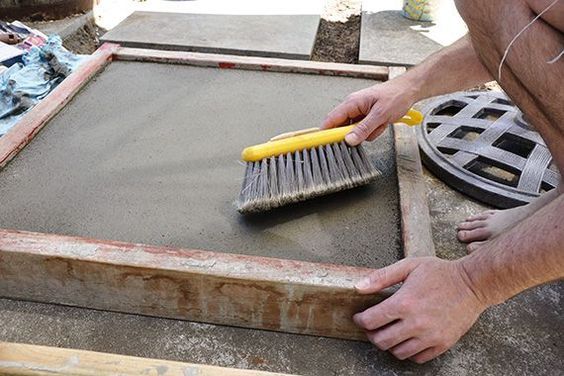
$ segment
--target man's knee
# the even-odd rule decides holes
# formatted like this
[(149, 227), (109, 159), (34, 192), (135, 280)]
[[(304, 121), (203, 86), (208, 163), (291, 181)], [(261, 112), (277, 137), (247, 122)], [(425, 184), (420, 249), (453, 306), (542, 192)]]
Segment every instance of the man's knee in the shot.
[(535, 16), (540, 14), (543, 21), (544, 21), (554, 28), (560, 31), (560, 32), (564, 32), (564, 17), (561, 16), (564, 14), (564, 1), (546, 0), (523, 0), (531, 10)]
[(472, 12), (472, 10), (476, 8), (477, 2), (470, 0), (455, 0), (455, 3), (458, 11), (461, 17), (466, 20), (471, 12)]
[(497, 6), (496, 1), (486, 0), (455, 0), (457, 9), (460, 15), (470, 29), (478, 28), (482, 29), (491, 27), (493, 19), (491, 14)]

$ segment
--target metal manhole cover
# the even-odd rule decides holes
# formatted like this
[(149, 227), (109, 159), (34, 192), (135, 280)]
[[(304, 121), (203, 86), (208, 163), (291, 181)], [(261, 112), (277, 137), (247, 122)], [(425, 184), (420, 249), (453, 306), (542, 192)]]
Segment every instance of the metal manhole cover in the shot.
[(549, 151), (539, 134), (530, 127), (521, 113), (502, 92), (460, 92), (438, 97), (425, 106), (423, 123), (417, 131), (424, 164), (441, 179), (453, 187), (480, 201), (501, 208), (506, 208), (524, 204), (529, 202), (542, 193), (555, 188), (559, 182), (560, 176)]

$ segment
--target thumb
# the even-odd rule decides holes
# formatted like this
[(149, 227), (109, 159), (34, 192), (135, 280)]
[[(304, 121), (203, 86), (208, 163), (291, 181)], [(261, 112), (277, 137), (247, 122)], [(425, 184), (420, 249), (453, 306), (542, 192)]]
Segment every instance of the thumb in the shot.
[(363, 120), (358, 123), (353, 129), (353, 130), (346, 135), (345, 140), (350, 146), (355, 146), (359, 144), (365, 140), (380, 126), (386, 121), (385, 116), (379, 111), (373, 108)]
[(373, 294), (385, 288), (392, 286), (405, 280), (410, 273), (414, 270), (417, 264), (410, 259), (404, 259), (389, 266), (376, 270), (360, 281), (355, 286), (356, 290), (361, 294)]

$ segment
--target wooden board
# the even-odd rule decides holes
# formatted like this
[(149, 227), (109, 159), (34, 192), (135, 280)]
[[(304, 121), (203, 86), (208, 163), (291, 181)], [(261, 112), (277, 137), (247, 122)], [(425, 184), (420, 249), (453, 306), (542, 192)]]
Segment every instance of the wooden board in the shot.
[[(369, 273), (370, 269), (354, 267), (162, 247), (0, 229), (0, 296), (18, 299), (63, 304), (84, 307), (245, 327), (350, 339), (365, 339), (363, 333), (356, 328), (351, 319), (353, 314), (389, 296), (390, 290), (371, 297), (357, 295), (353, 287), (355, 282)], [(367, 77), (378, 77), (391, 71), (385, 67), (348, 66), (341, 64), (290, 61), (270, 59), (163, 51), (147, 51), (104, 45), (95, 55), (94, 62), (84, 66), (68, 78), (68, 84), (62, 85), (35, 108), (0, 141), (0, 153), (4, 164), (26, 145), (46, 122), (55, 115), (90, 78), (103, 69), (109, 59), (144, 61), (210, 66), (225, 69), (242, 69)], [(396, 126), (395, 136), (402, 217), (402, 235), (406, 256), (432, 255), (432, 247), (420, 247), (430, 243), (430, 227), (426, 228), (428, 208), (422, 183), (421, 166), (414, 134)]]
[(80, 350), (4, 342), (0, 342), (0, 374), (12, 376), (34, 376), (42, 375), (65, 376), (113, 376), (117, 375), (128, 376), (148, 375), (163, 376), (282, 376), (286, 374), (250, 370), (246, 370), (180, 362), (136, 357)]
[[(396, 152), (398, 181), (400, 193), (400, 198), (403, 251), (405, 257), (414, 257), (435, 256), (435, 247), (432, 239), (430, 215), (422, 167), (416, 136), (415, 129), (404, 124), (394, 124), (394, 136)], [(390, 67), (390, 80), (406, 72), (406, 67)]]
[(176, 51), (164, 51), (122, 47), (115, 52), (114, 59), (125, 61), (138, 61), (199, 66), (226, 69), (242, 69), (275, 72), (296, 73), (363, 78), (378, 80), (386, 80), (388, 76), (388, 67), (369, 65), (359, 65), (312, 61), (303, 61), (273, 58), (228, 55), (188, 52)]
[(287, 332), (363, 340), (365, 334), (352, 323), (352, 315), (376, 303), (389, 294), (384, 293), (377, 296), (361, 296), (354, 291), (354, 283), (370, 273), (371, 269), (288, 260), (106, 241), (36, 233), (0, 230), (0, 295), (17, 299), (55, 303), (106, 310)]

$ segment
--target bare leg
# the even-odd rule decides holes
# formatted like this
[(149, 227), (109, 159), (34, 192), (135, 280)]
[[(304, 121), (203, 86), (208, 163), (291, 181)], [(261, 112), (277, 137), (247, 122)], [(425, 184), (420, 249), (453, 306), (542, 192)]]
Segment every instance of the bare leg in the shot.
[[(469, 29), (474, 48), (482, 62), (506, 92), (527, 116), (546, 142), (560, 172), (564, 177), (564, 150), (561, 146), (564, 141), (564, 106), (562, 106), (562, 86), (559, 77), (564, 77), (564, 58), (552, 64), (546, 63), (561, 52), (564, 45), (564, 37), (562, 33), (562, 18), (556, 16), (564, 11), (564, 1), (560, 1), (527, 29), (514, 43), (502, 68), (501, 80), (498, 76), (498, 67), (505, 50), (514, 36), (552, 1), (544, 0), (516, 0), (509, 2), (502, 2), (483, 0), (457, 0), (457, 6)], [(540, 197), (529, 205), (505, 211), (488, 211), (469, 218), (459, 225), (458, 239), (469, 243), (469, 252), (479, 247), (482, 241), (493, 238), (516, 224), (553, 200), (561, 193), (563, 189), (557, 189)]]

